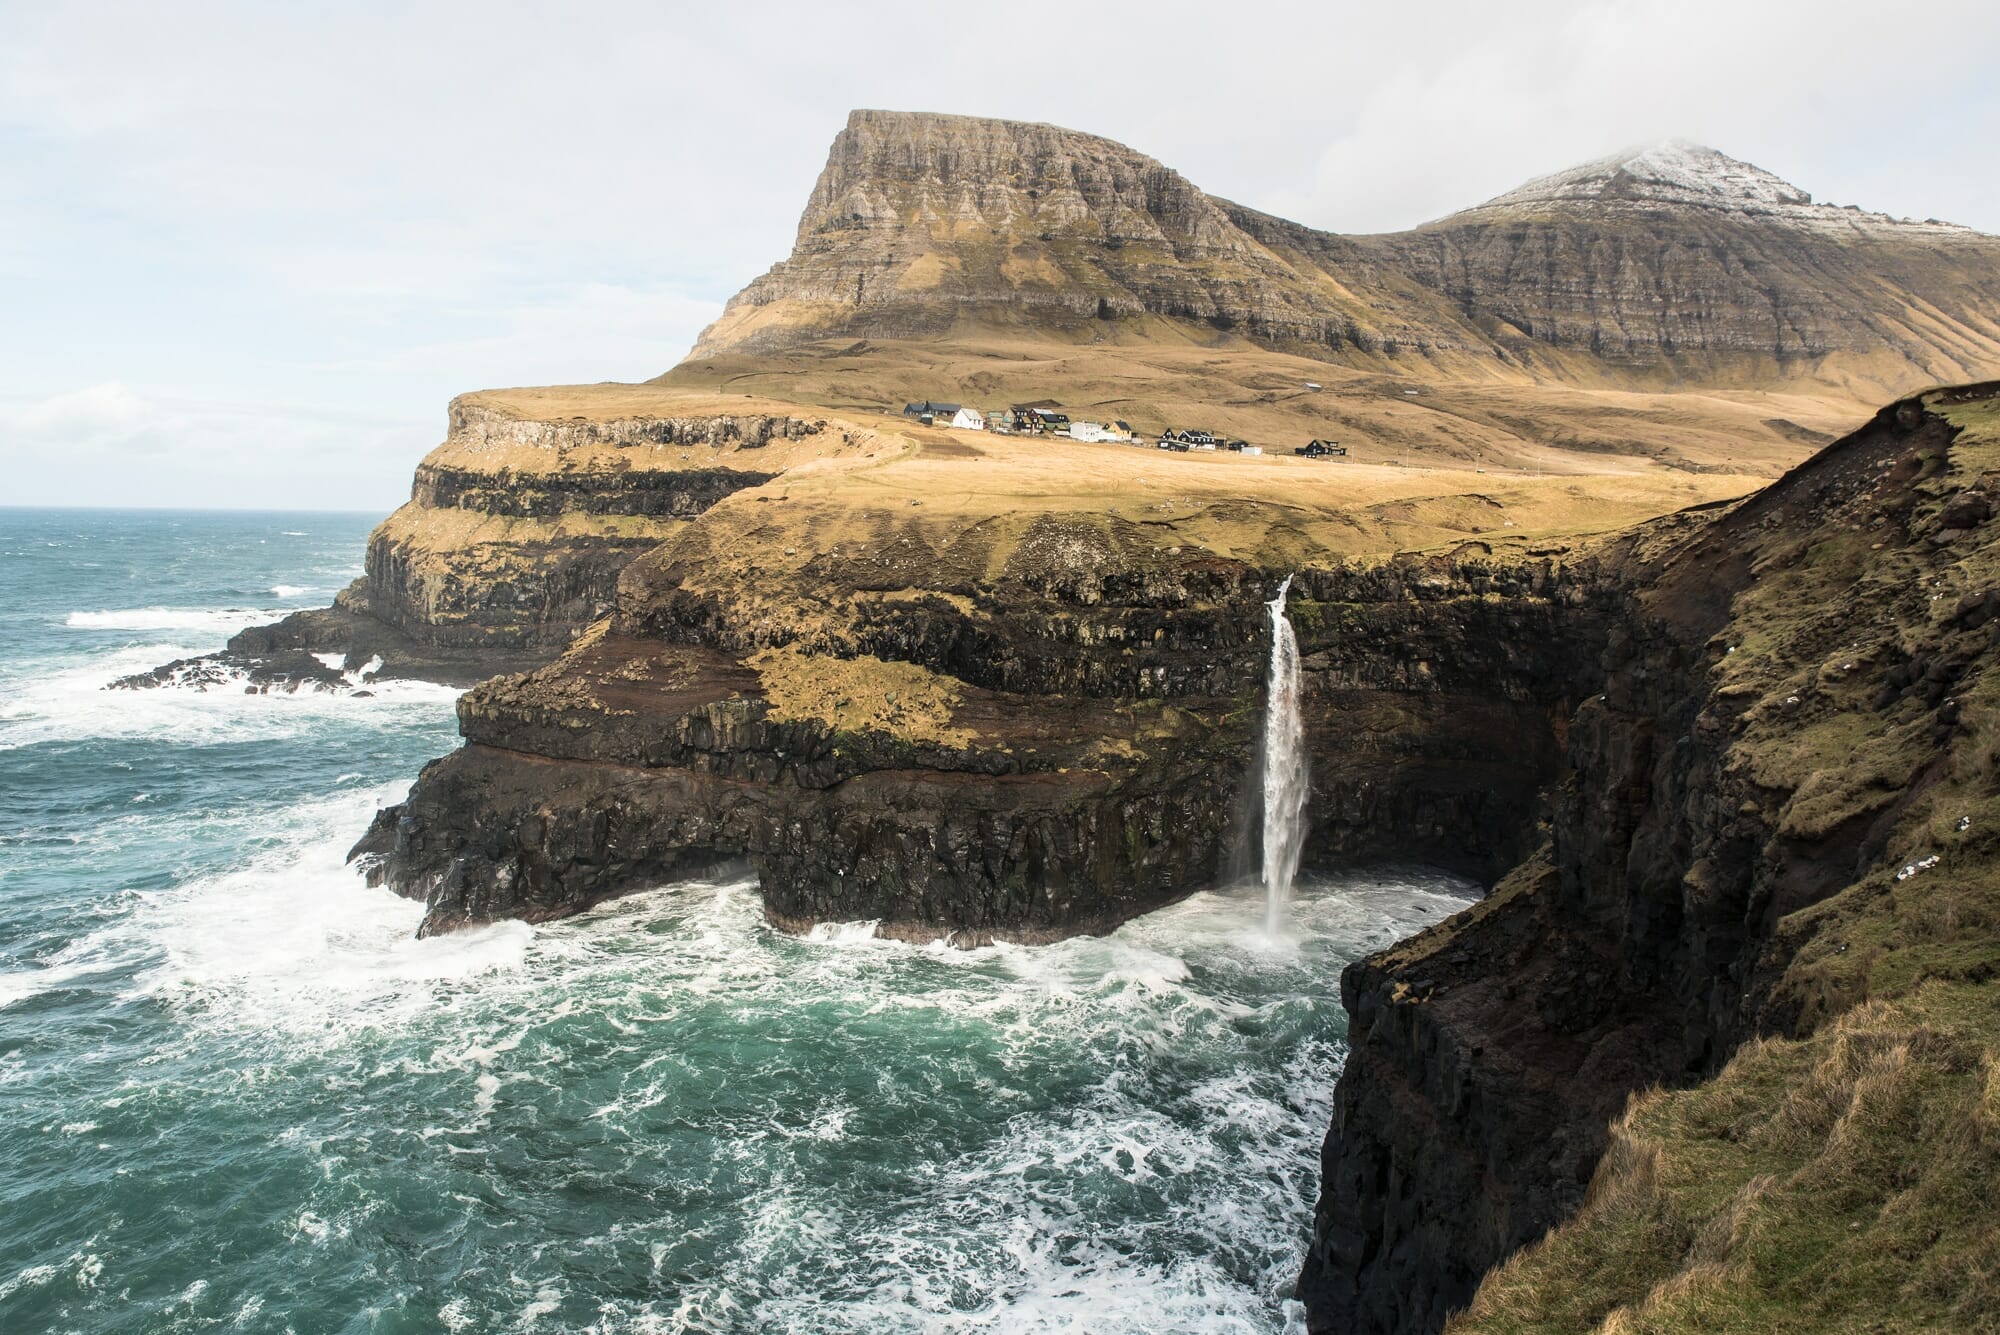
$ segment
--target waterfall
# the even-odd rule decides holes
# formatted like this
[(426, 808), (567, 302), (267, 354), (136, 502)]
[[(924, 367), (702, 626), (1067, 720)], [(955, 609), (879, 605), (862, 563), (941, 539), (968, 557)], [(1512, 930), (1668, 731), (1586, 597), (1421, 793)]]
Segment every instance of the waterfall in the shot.
[(1272, 632), (1263, 749), (1263, 776), (1262, 877), (1267, 897), (1267, 930), (1274, 935), (1280, 930), (1300, 860), (1305, 831), (1305, 810), (1308, 792), (1308, 768), (1300, 706), (1301, 673), (1297, 639), (1284, 610), (1292, 577), (1287, 575), (1273, 600), (1268, 603)]

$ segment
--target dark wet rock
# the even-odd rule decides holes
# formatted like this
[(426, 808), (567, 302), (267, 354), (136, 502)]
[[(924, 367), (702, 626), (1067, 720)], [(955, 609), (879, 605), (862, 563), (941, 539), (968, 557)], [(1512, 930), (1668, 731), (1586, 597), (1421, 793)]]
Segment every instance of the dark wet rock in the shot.
[(291, 692), (302, 690), (343, 690), (352, 685), (340, 670), (328, 667), (310, 651), (291, 649), (255, 654), (234, 651), (177, 660), (146, 672), (120, 678), (110, 683), (107, 689), (130, 690), (169, 688), (198, 690), (241, 689), (248, 693)]

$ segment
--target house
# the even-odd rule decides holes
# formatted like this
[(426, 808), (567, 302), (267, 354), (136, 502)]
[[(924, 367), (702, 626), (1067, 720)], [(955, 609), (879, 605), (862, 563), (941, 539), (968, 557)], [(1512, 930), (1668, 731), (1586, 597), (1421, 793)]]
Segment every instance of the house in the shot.
[(1102, 424), (1088, 421), (1075, 421), (1069, 425), (1069, 435), (1074, 440), (1090, 442), (1108, 442), (1120, 439)]
[(1175, 429), (1164, 432), (1160, 438), (1163, 445), (1170, 442), (1177, 448), (1214, 450), (1221, 442), (1213, 433), (1198, 429)]
[(948, 421), (960, 411), (962, 405), (955, 403), (944, 403), (932, 401), (906, 403), (903, 414), (917, 419), (923, 424), (930, 425), (940, 418)]
[(1120, 441), (1130, 441), (1134, 439), (1135, 433), (1130, 424), (1122, 420), (1115, 420), (1106, 429), (1112, 439)]
[(1026, 433), (1056, 432), (1068, 427), (1071, 419), (1050, 405), (1042, 404), (1013, 405), (1012, 410), (1015, 430)]
[(1014, 429), (1012, 413), (1005, 411), (989, 411), (984, 414), (987, 430), (999, 434), (1011, 434)]
[(986, 429), (986, 418), (976, 409), (961, 407), (954, 413), (949, 422), (949, 426), (954, 429), (982, 431)]
[(1293, 452), (1297, 455), (1312, 458), (1342, 457), (1348, 453), (1346, 447), (1331, 441), (1314, 439), (1305, 446), (1296, 448)]

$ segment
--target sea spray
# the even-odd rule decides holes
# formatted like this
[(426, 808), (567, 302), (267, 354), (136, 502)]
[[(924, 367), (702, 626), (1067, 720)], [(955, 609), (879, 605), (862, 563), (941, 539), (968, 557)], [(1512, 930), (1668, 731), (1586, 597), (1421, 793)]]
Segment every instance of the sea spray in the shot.
[(1262, 878), (1266, 893), (1266, 927), (1274, 935), (1281, 929), (1302, 852), (1309, 778), (1300, 705), (1301, 670), (1296, 636), (1286, 614), (1286, 602), (1292, 577), (1287, 575), (1273, 600), (1268, 603), (1272, 633), (1263, 746), (1263, 797)]

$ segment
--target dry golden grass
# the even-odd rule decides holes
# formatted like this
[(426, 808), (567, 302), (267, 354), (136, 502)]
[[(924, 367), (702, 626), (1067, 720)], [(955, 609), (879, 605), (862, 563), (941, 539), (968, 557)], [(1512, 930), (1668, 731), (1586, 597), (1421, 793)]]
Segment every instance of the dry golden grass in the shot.
[(1863, 1004), (1806, 1041), (1763, 1040), (1745, 1046), (1718, 1078), (1693, 1090), (1638, 1095), (1618, 1122), (1579, 1216), (1490, 1275), (1471, 1307), (1447, 1326), (1452, 1335), (1480, 1332), (1643, 1332), (1800, 1330), (1874, 1332), (2000, 1329), (2000, 1233), (1991, 1224), (2000, 1201), (2000, 1125), (1991, 1114), (2000, 1018), (1982, 986), (1933, 983), (1898, 1001)]
[(790, 645), (758, 651), (743, 661), (757, 672), (774, 721), (816, 721), (837, 732), (877, 731), (907, 740), (957, 747), (971, 745), (974, 731), (953, 724), (953, 715), (961, 699), (957, 682), (913, 664), (869, 657), (839, 658), (809, 654)]
[[(881, 432), (882, 450), (832, 466), (797, 470), (763, 487), (735, 494), (701, 522), (719, 569), (797, 570), (829, 554), (893, 560), (899, 547), (944, 551), (976, 534), (986, 557), (975, 579), (995, 579), (1036, 521), (1053, 517), (1105, 533), (1123, 532), (1171, 557), (1201, 553), (1274, 567), (1481, 544), (1497, 554), (1562, 553), (1580, 539), (1675, 509), (1741, 495), (1757, 480), (1738, 475), (1636, 469), (1593, 476), (1531, 476), (1216, 452), (1180, 454), (1130, 446), (954, 432), (911, 426)], [(924, 569), (915, 569), (910, 587), (924, 587)]]
[(1410, 356), (1363, 368), (1335, 366), (1223, 336), (1198, 344), (1179, 326), (1158, 322), (1118, 343), (1070, 343), (1046, 334), (984, 329), (937, 341), (835, 340), (769, 356), (734, 354), (684, 363), (656, 383), (711, 393), (737, 394), (866, 415), (925, 398), (968, 402), (985, 409), (1050, 398), (1076, 418), (1124, 419), (1150, 434), (1171, 426), (1198, 426), (1284, 452), (1315, 436), (1341, 439), (1360, 461), (1589, 473), (1658, 467), (1711, 468), (1768, 477), (1802, 458), (1820, 443), (1859, 424), (1883, 397), (1874, 387), (1801, 381), (1682, 391), (1631, 388), (1585, 368), (1561, 385), (1536, 381), (1491, 359), (1444, 364)]

